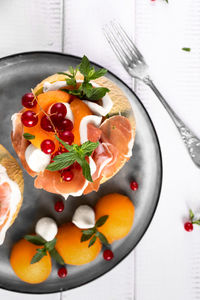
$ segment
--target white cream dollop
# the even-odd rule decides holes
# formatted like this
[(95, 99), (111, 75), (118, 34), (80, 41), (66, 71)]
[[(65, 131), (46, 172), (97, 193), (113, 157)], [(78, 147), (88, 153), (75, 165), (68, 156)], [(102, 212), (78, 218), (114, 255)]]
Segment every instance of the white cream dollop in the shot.
[(72, 218), (72, 223), (73, 223), (78, 227), (82, 229), (93, 228), (95, 225), (95, 215), (94, 211), (90, 206), (86, 205), (80, 205), (76, 210)]
[(25, 158), (28, 165), (31, 170), (38, 173), (45, 170), (45, 169), (50, 162), (51, 158), (51, 155), (47, 154), (46, 154), (38, 148), (37, 149), (34, 145), (30, 144), (26, 149), (25, 154)]
[(81, 144), (82, 144), (87, 141), (88, 141), (88, 134), (87, 125), (90, 123), (94, 124), (97, 127), (99, 127), (101, 123), (102, 117), (93, 115), (89, 115), (84, 117), (83, 117), (80, 123), (79, 131), (80, 133), (80, 138)]
[[(7, 210), (9, 211), (8, 219), (7, 220), (3, 227), (1, 228), (0, 233), (0, 245), (4, 243), (3, 242), (5, 238), (6, 232), (10, 226), (11, 222), (13, 217), (16, 212), (17, 207), (21, 199), (21, 193), (19, 187), (17, 183), (13, 181), (9, 178), (5, 167), (3, 167), (0, 163), (0, 185), (6, 182), (7, 183), (8, 183), (11, 189), (11, 192)], [(1, 226), (4, 222), (7, 216), (7, 214), (4, 214), (4, 215), (0, 217), (0, 224)]]
[(51, 218), (47, 217), (43, 217), (36, 223), (35, 232), (45, 240), (48, 241), (50, 241), (54, 239), (58, 231), (58, 228), (56, 222)]

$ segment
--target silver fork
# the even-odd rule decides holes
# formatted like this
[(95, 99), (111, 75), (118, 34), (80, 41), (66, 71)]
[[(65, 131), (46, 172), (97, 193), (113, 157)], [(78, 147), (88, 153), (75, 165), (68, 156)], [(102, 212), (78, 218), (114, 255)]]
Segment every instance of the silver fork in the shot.
[(112, 22), (103, 28), (104, 34), (107, 40), (110, 45), (121, 63), (130, 76), (139, 80), (143, 82), (151, 88), (165, 108), (171, 117), (173, 121), (180, 133), (181, 137), (184, 142), (193, 161), (200, 168), (200, 141), (193, 133), (183, 122), (174, 111), (166, 101), (153, 82), (150, 77), (148, 71), (148, 66), (145, 61), (143, 56), (126, 33), (120, 24)]

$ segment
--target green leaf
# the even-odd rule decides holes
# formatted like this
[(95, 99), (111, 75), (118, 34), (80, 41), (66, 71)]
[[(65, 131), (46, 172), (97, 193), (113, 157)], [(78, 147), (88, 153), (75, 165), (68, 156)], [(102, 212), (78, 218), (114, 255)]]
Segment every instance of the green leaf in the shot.
[(25, 235), (24, 237), (25, 239), (33, 244), (38, 245), (44, 245), (46, 242), (43, 238), (37, 235)]
[(25, 139), (30, 140), (35, 139), (35, 136), (31, 134), (27, 133), (24, 133), (23, 136)]
[(56, 238), (54, 238), (54, 239), (45, 243), (45, 247), (48, 252), (49, 250), (49, 252), (53, 250), (56, 244)]
[(104, 87), (98, 87), (96, 88), (91, 89), (93, 90), (89, 90), (86, 94), (87, 98), (90, 100), (99, 100), (103, 97), (104, 97), (107, 92), (109, 92), (109, 89), (108, 89)]
[(86, 241), (90, 239), (94, 233), (93, 233), (86, 235), (83, 233), (81, 237), (81, 242), (82, 242)]
[(164, 0), (167, 2), (168, 4), (168, 0)]
[(79, 66), (79, 69), (82, 74), (87, 77), (90, 70), (90, 63), (87, 57), (84, 55), (81, 62)]
[(197, 221), (192, 221), (192, 224), (195, 224), (200, 225), (200, 220), (195, 220)]
[(79, 160), (78, 158), (77, 162), (81, 165), (82, 169), (83, 176), (84, 176), (88, 181), (93, 182), (91, 175), (91, 172), (90, 167), (88, 163), (85, 159), (81, 160), (81, 159)]
[(192, 210), (190, 208), (189, 210), (190, 220), (192, 221), (194, 217), (194, 214)]
[(57, 74), (66, 75), (66, 76), (70, 76), (71, 75), (65, 72), (57, 72)]
[(103, 76), (107, 73), (107, 70), (102, 68), (103, 69), (100, 69), (96, 71), (92, 74), (89, 76), (90, 80), (93, 80)]
[(67, 86), (68, 85), (75, 87), (76, 85), (76, 79), (72, 78), (68, 79), (66, 79)]
[(90, 235), (95, 233), (95, 228), (90, 228), (92, 229), (82, 230), (82, 231), (84, 235)]
[(73, 148), (73, 146), (69, 145), (66, 143), (56, 135), (55, 134), (55, 138), (69, 151), (71, 151)]
[(45, 256), (47, 255), (47, 254), (44, 248), (40, 249), (40, 248), (35, 251), (37, 251), (35, 255), (33, 257), (31, 261), (31, 264), (33, 264), (39, 261)]
[(188, 52), (192, 51), (191, 50), (191, 48), (183, 47), (182, 50)]
[(100, 233), (102, 232), (97, 231), (96, 236), (99, 237), (100, 240), (103, 245), (108, 245), (109, 244), (107, 239), (104, 234)]
[(95, 242), (97, 238), (96, 236), (93, 236), (89, 243), (88, 247), (91, 247)]
[(51, 256), (57, 263), (61, 265), (65, 265), (65, 263), (62, 257), (55, 248), (50, 251), (49, 252)]
[(81, 145), (81, 149), (83, 152), (85, 157), (86, 156), (90, 156), (93, 152), (99, 145), (99, 142), (95, 142), (87, 141)]
[(98, 227), (102, 227), (100, 226), (104, 225), (107, 220), (109, 216), (107, 215), (103, 215), (105, 216), (100, 217), (96, 222), (95, 226)]
[(68, 153), (63, 153), (59, 155), (54, 157), (54, 162), (50, 163), (46, 168), (47, 170), (52, 171), (57, 171), (65, 168), (71, 165), (76, 161), (76, 157), (77, 157), (76, 153), (72, 152), (66, 152)]

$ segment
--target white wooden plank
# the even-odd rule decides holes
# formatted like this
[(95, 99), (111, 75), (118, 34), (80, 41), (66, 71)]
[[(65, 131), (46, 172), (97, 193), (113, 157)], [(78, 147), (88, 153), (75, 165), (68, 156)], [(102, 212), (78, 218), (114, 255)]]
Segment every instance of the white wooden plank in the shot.
[(44, 0), (42, 1), (38, 0), (1, 0), (0, 3), (0, 57), (19, 52), (41, 50), (62, 51), (62, 0)]
[(61, 298), (60, 293), (51, 294), (37, 295), (31, 294), (33, 295), (17, 293), (13, 292), (7, 291), (0, 289), (0, 299), (7, 300), (20, 300), (24, 299), (29, 300), (60, 300)]

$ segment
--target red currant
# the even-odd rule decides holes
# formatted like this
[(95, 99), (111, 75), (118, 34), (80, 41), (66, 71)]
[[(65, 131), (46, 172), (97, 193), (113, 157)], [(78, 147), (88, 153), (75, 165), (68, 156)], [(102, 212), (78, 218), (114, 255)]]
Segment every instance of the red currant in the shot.
[(73, 124), (71, 120), (67, 119), (63, 119), (61, 123), (61, 127), (62, 126), (60, 130), (67, 131), (71, 131), (73, 128)]
[(105, 251), (104, 249), (103, 255), (104, 259), (108, 261), (112, 260), (114, 256), (113, 252), (111, 250), (107, 249)]
[(190, 222), (186, 222), (184, 225), (185, 230), (189, 232), (191, 232), (193, 229), (193, 224)]
[(77, 170), (81, 170), (81, 166), (78, 162), (74, 162), (72, 166), (73, 168)]
[(33, 94), (34, 93), (27, 93), (22, 97), (21, 102), (22, 100), (22, 105), (27, 108), (32, 108), (36, 106), (37, 102)]
[(132, 181), (130, 184), (130, 188), (134, 191), (136, 191), (138, 188), (138, 183), (136, 181)]
[(45, 114), (41, 119), (40, 125), (42, 129), (49, 132), (54, 131), (53, 127), (49, 119)]
[(54, 209), (55, 207), (55, 211), (60, 212), (62, 212), (64, 209), (64, 205), (63, 201), (57, 201), (55, 204)]
[(51, 115), (55, 114), (55, 117), (56, 115), (58, 119), (62, 119), (65, 118), (66, 114), (67, 114), (67, 110), (66, 106), (62, 103), (55, 103), (50, 109), (50, 114), (53, 114)]
[(41, 149), (44, 153), (49, 154), (53, 153), (55, 149), (55, 145), (53, 141), (49, 139), (44, 140), (41, 144)]
[(55, 161), (53, 160), (55, 156), (62, 154), (62, 152), (58, 150), (52, 154), (51, 157), (51, 162)]
[(72, 171), (71, 171), (66, 168), (66, 169), (63, 170), (61, 175), (63, 180), (68, 182), (72, 180), (73, 179), (73, 175)]
[(24, 126), (28, 127), (32, 127), (36, 125), (38, 121), (38, 117), (35, 112), (31, 111), (32, 110), (28, 110), (24, 112), (21, 116), (21, 120)]
[(65, 267), (61, 267), (58, 271), (58, 276), (61, 278), (65, 278), (67, 275), (67, 269)]
[(72, 144), (74, 140), (74, 136), (72, 132), (70, 131), (62, 131), (64, 132), (60, 132), (59, 135), (60, 139), (62, 139), (62, 140), (70, 145)]

